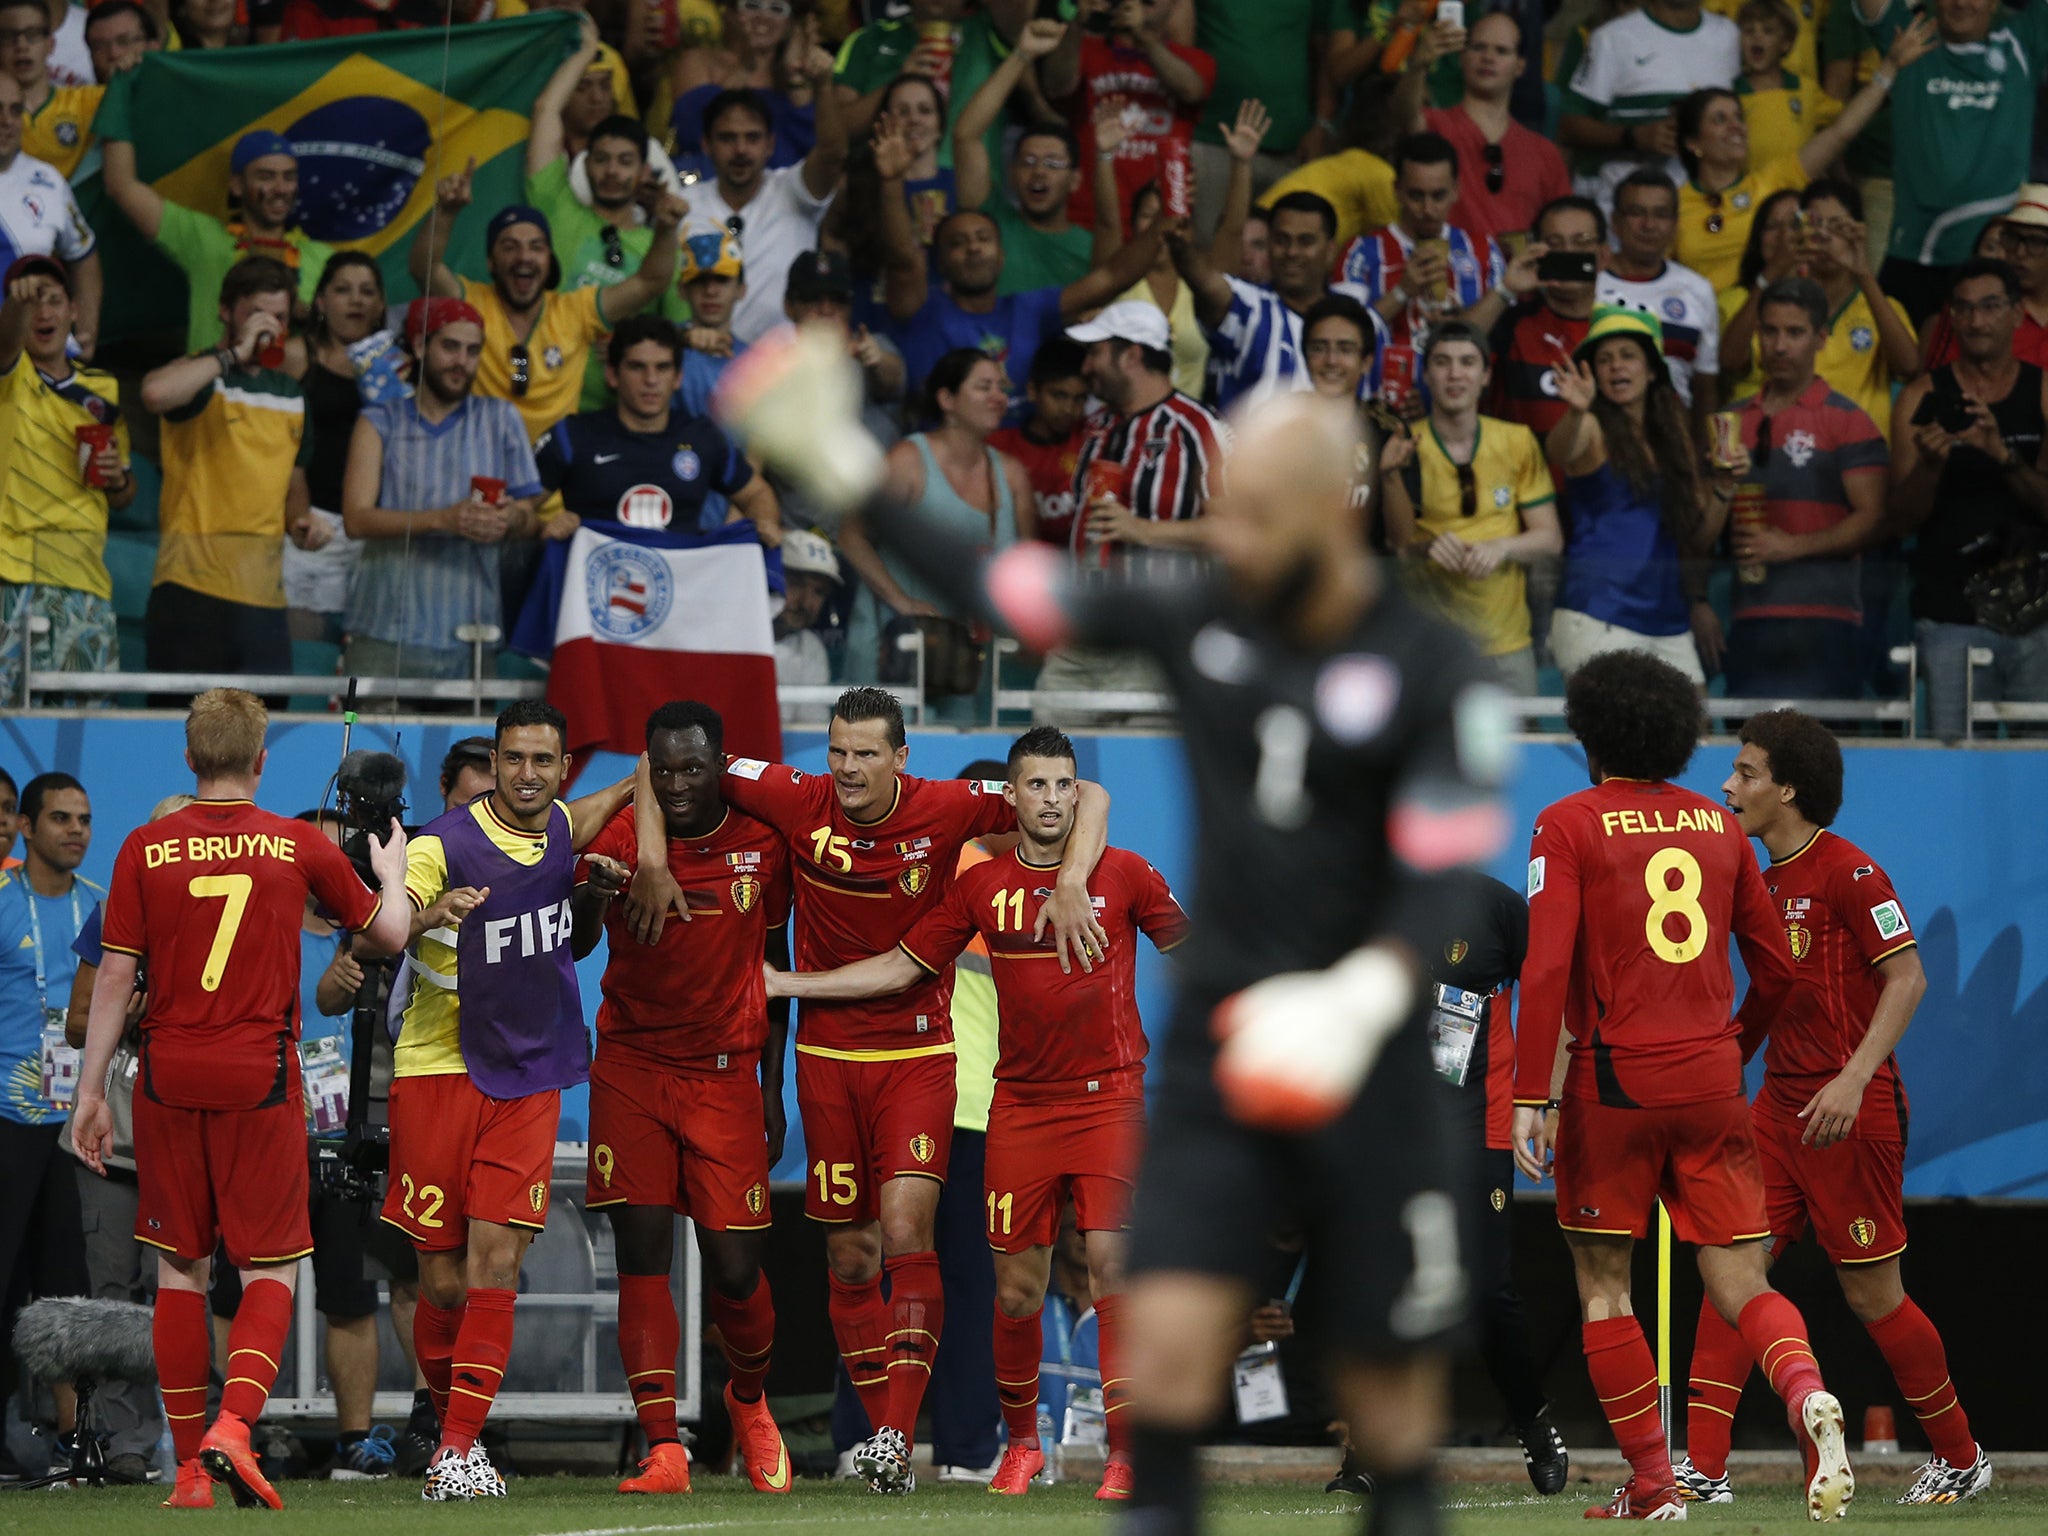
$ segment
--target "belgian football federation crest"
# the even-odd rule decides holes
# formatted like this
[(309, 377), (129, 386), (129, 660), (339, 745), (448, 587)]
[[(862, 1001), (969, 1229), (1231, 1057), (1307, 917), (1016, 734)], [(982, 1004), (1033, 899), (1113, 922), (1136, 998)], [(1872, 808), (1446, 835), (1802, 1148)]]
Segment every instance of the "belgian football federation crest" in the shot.
[(1860, 1248), (1866, 1249), (1873, 1245), (1876, 1239), (1878, 1229), (1875, 1221), (1868, 1217), (1858, 1217), (1851, 1221), (1848, 1230), (1851, 1240)]
[(1803, 961), (1811, 947), (1812, 937), (1810, 930), (1802, 925), (1794, 924), (1787, 927), (1788, 942), (1792, 956), (1797, 961)]
[(1446, 962), (1454, 966), (1460, 964), (1470, 952), (1469, 944), (1461, 938), (1450, 940), (1445, 946), (1444, 953)]
[(529, 1187), (529, 1199), (532, 1210), (535, 1214), (540, 1214), (546, 1207), (548, 1196), (548, 1186), (543, 1183), (535, 1183)]
[(920, 1164), (929, 1164), (937, 1152), (934, 1138), (924, 1133), (918, 1133), (910, 1139), (909, 1150), (916, 1161)]
[(930, 875), (930, 866), (925, 863), (916, 863), (902, 870), (899, 876), (899, 885), (907, 895), (916, 896), (928, 885)]
[(752, 874), (743, 874), (731, 883), (730, 891), (735, 910), (743, 916), (752, 912), (760, 898), (760, 882)]
[(746, 1193), (745, 1202), (751, 1215), (760, 1216), (765, 1211), (767, 1202), (765, 1188), (762, 1184), (757, 1182), (749, 1187)]

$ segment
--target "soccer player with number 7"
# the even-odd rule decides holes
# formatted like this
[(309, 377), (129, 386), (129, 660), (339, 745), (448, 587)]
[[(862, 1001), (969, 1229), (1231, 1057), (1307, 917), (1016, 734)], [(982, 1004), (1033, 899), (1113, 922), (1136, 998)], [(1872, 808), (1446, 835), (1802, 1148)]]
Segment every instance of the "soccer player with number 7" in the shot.
[[(1593, 1518), (1684, 1520), (1664, 1434), (1655, 1362), (1630, 1298), (1631, 1247), (1649, 1234), (1653, 1205), (1662, 1199), (1678, 1238), (1695, 1245), (1707, 1300), (1740, 1336), (1782, 1399), (1805, 1456), (1807, 1513), (1816, 1521), (1842, 1516), (1854, 1492), (1840, 1403), (1825, 1390), (1801, 1314), (1766, 1279), (1764, 1182), (1744, 1092), (1728, 945), (1732, 936), (1750, 974), (1753, 1004), (1773, 1016), (1797, 984), (1782, 926), (1735, 813), (1673, 783), (1695, 752), (1703, 722), (1696, 686), (1673, 666), (1638, 651), (1595, 657), (1567, 685), (1566, 722), (1585, 748), (1592, 787), (1547, 806), (1535, 826), (1528, 872), (1530, 939), (1519, 1028), (1513, 1142), (1518, 1166), (1540, 1181), (1554, 1145), (1558, 1219), (1572, 1254), (1582, 1308), (1584, 1350), (1595, 1391), (1634, 1475)], [(1559, 1092), (1555, 1068), (1560, 1028), (1571, 1036)]]
[[(388, 839), (369, 843), (381, 894), (372, 895), (341, 851), (317, 827), (259, 810), (252, 802), (265, 765), (266, 709), (247, 691), (221, 688), (195, 697), (186, 724), (186, 761), (196, 776), (196, 803), (131, 833), (118, 855), (104, 911), (104, 956), (95, 985), (72, 1133), (81, 1160), (102, 1175), (113, 1126), (104, 1086), (140, 964), (148, 962), (149, 989), (133, 1124), (139, 1192), (136, 1239), (160, 1251), (153, 1328), (154, 1354), (179, 1469), (168, 1507), (211, 1508), (213, 1481), (226, 1482), (238, 1506), (283, 1507), (260, 1468), (248, 1436), (276, 1377), (291, 1325), (297, 1262), (311, 1252), (304, 1111), (297, 1050), (301, 914), (310, 893), (342, 928), (361, 934), (357, 954), (395, 953), (406, 944), (410, 912), (404, 891), (407, 838), (394, 821)], [(216, 1244), (240, 1271), (244, 1296), (231, 1328), (219, 1417), (204, 1427), (211, 1344), (206, 1297)]]

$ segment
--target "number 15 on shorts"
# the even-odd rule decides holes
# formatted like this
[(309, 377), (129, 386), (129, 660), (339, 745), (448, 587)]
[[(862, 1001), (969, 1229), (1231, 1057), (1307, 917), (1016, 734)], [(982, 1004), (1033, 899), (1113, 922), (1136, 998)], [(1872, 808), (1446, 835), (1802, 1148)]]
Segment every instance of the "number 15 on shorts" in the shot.
[(821, 1204), (851, 1207), (857, 1202), (859, 1195), (858, 1183), (854, 1176), (855, 1165), (851, 1163), (828, 1163), (822, 1159), (813, 1164), (812, 1174), (817, 1184), (818, 1198)]

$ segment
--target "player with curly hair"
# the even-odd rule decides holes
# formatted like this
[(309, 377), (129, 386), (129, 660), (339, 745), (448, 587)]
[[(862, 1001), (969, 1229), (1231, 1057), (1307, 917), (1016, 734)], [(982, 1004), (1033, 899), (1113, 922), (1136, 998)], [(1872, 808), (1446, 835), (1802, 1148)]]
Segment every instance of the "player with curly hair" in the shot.
[[(1743, 1086), (1727, 943), (1740, 945), (1756, 1007), (1773, 1017), (1797, 984), (1780, 922), (1736, 814), (1669, 781), (1686, 768), (1703, 723), (1695, 684), (1672, 666), (1639, 651), (1594, 657), (1567, 684), (1566, 721), (1585, 748), (1593, 786), (1546, 807), (1535, 826), (1529, 865), (1530, 940), (1518, 1041), (1513, 1138), (1517, 1165), (1540, 1182), (1554, 1146), (1558, 1217), (1574, 1259), (1589, 1374), (1633, 1476), (1594, 1518), (1684, 1519), (1664, 1436), (1654, 1358), (1631, 1306), (1632, 1244), (1648, 1235), (1652, 1206), (1661, 1198), (1679, 1238), (1695, 1245), (1707, 1298), (1763, 1366), (1805, 1451), (1808, 1515), (1817, 1520), (1839, 1517), (1854, 1493), (1839, 1402), (1825, 1390), (1801, 1314), (1766, 1279), (1764, 1184)], [(1571, 1037), (1560, 1090), (1554, 1073), (1560, 1028)]]

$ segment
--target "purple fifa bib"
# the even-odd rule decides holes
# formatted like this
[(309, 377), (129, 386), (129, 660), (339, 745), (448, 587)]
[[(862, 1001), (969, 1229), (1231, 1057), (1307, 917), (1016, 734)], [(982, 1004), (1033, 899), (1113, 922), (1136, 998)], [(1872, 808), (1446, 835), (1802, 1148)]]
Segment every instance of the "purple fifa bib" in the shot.
[(466, 1068), (475, 1085), (492, 1098), (511, 1099), (577, 1085), (588, 1080), (591, 1056), (571, 950), (572, 835), (566, 811), (558, 804), (551, 808), (545, 852), (536, 865), (521, 864), (496, 845), (468, 806), (444, 815), (424, 829), (442, 838), (450, 887), (490, 887), (489, 899), (462, 923), (456, 939), (459, 1039)]

